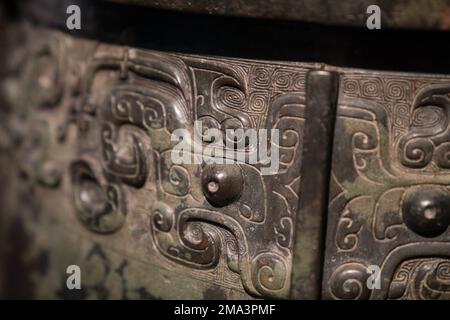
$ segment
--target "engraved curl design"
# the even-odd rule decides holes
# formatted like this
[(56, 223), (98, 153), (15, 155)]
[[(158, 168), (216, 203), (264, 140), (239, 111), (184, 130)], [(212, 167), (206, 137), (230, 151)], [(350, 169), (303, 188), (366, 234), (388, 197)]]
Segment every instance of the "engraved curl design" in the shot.
[(301, 147), (302, 129), (305, 118), (305, 102), (304, 97), (293, 94), (283, 94), (276, 97), (271, 104), (270, 112), (266, 121), (266, 127), (280, 130), (280, 142), (270, 141), (270, 137), (268, 137), (268, 142), (279, 149), (280, 173), (281, 174), (285, 173), (293, 167), (295, 162), (299, 157), (299, 152), (301, 152)]
[(401, 143), (401, 147), (403, 151), (401, 155), (402, 163), (404, 165), (413, 168), (423, 168), (429, 164), (432, 159), (434, 150), (434, 146), (432, 142), (425, 138), (414, 138), (407, 141)]
[(253, 85), (256, 87), (261, 88), (268, 88), (270, 84), (271, 80), (271, 72), (268, 68), (262, 67), (255, 67), (252, 74)]
[(386, 88), (385, 92), (386, 98), (387, 100), (400, 101), (409, 101), (411, 94), (411, 85), (409, 81), (398, 79), (388, 79), (385, 83), (385, 88)]
[(373, 198), (369, 196), (359, 196), (352, 199), (346, 204), (343, 210), (340, 215), (337, 223), (337, 227), (335, 235), (335, 242), (337, 247), (339, 251), (348, 252), (355, 250), (358, 245), (359, 241), (359, 234), (363, 226), (363, 222), (360, 216), (360, 212), (362, 212), (363, 206)]
[(426, 300), (446, 299), (450, 298), (450, 260), (441, 258), (420, 258), (404, 261), (398, 268), (390, 285), (389, 296), (390, 299), (405, 300), (403, 299)]
[(378, 78), (374, 78), (370, 79), (367, 79), (361, 80), (360, 84), (361, 86), (361, 93), (363, 96), (370, 97), (379, 97), (383, 87), (381, 80)]
[(283, 70), (276, 70), (273, 76), (274, 86), (279, 89), (285, 89), (289, 88), (292, 82), (292, 75), (289, 73)]
[[(215, 211), (199, 208), (187, 208), (175, 213), (165, 204), (159, 204), (153, 208), (152, 220), (154, 236), (159, 249), (165, 256), (182, 264), (200, 269), (211, 268), (217, 265), (220, 254), (220, 250), (225, 249), (232, 269), (240, 274), (244, 288), (249, 292), (257, 296), (278, 297), (284, 296), (289, 287), (289, 278), (290, 270), (286, 257), (274, 251), (254, 253), (257, 243), (249, 242), (242, 226), (234, 219)], [(215, 227), (219, 227), (232, 235), (233, 239), (221, 238)], [(172, 224), (173, 219), (176, 219), (176, 223)]]
[(250, 128), (252, 123), (248, 114), (242, 110), (247, 104), (247, 95), (244, 88), (240, 87), (240, 82), (234, 78), (225, 75), (221, 75), (213, 81), (211, 86), (212, 96), (211, 95), (212, 102), (212, 106), (217, 110), (235, 119), (240, 122), (240, 127), (245, 128)]
[(359, 263), (350, 262), (342, 265), (337, 268), (332, 275), (329, 281), (330, 285), (329, 291), (334, 299), (349, 300), (365, 300), (370, 298), (370, 291), (366, 284), (367, 279), (369, 275), (366, 271), (367, 267)]
[(191, 180), (191, 176), (189, 172), (186, 168), (181, 165), (173, 164), (170, 158), (171, 154), (170, 150), (165, 152), (161, 153), (159, 160), (157, 161), (159, 165), (159, 173), (157, 182), (161, 187), (164, 192), (171, 195), (179, 197), (183, 197), (188, 195), (191, 189), (192, 184)]
[(272, 252), (266, 252), (260, 254), (253, 259), (252, 266), (253, 282), (256, 288), (259, 292), (272, 295), (278, 291), (285, 290), (288, 285), (288, 268), (283, 256), (278, 255)]
[(224, 86), (218, 90), (218, 102), (229, 108), (241, 109), (245, 108), (246, 98), (244, 93), (240, 90), (236, 88)]
[(249, 107), (252, 112), (258, 112), (258, 113), (267, 111), (266, 110), (268, 105), (268, 94), (263, 92), (254, 92), (250, 94), (249, 103)]
[(430, 106), (426, 108), (419, 108), (414, 111), (412, 117), (412, 126), (419, 128), (425, 128), (429, 127), (442, 126), (441, 122), (445, 121), (445, 118), (442, 112), (442, 109), (434, 106)]
[(357, 79), (344, 78), (342, 81), (343, 82), (342, 89), (344, 93), (349, 95), (353, 95), (357, 96), (359, 94), (360, 90), (359, 83)]

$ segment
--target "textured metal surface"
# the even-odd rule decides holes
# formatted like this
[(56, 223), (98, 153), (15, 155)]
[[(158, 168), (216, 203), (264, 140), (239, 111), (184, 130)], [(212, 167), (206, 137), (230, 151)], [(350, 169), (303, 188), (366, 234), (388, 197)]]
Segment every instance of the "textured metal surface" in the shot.
[[(369, 72), (345, 72), (341, 79), (333, 153), (326, 250), (323, 286), (323, 295), (327, 298), (354, 299), (409, 298), (448, 298), (449, 280), (447, 257), (449, 253), (449, 223), (450, 202), (449, 181), (449, 112), (450, 102), (449, 77)], [(381, 288), (370, 291), (365, 284), (369, 274), (366, 269), (370, 264), (381, 267)]]
[[(259, 297), (288, 298), (290, 288), (294, 229), (298, 208), (303, 129), (305, 114), (305, 84), (307, 71), (320, 65), (270, 63), (169, 54), (111, 45), (70, 37), (57, 32), (42, 30), (27, 30), (28, 42), (25, 48), (30, 54), (22, 61), (19, 75), (8, 80), (16, 91), (9, 88), (12, 110), (6, 122), (13, 124), (21, 109), (24, 132), (12, 125), (9, 137), (18, 135), (20, 140), (11, 153), (11, 172), (17, 171), (16, 184), (31, 190), (23, 194), (13, 187), (10, 194), (13, 204), (3, 210), (17, 220), (31, 241), (18, 254), (44, 256), (46, 266), (40, 276), (33, 274), (38, 298), (71, 295), (63, 289), (66, 265), (79, 264), (89, 284), (83, 288), (85, 296), (114, 298), (144, 295), (165, 298), (177, 297), (206, 298), (219, 297), (238, 298)], [(280, 130), (280, 167), (277, 175), (260, 175), (261, 164), (251, 165), (245, 163), (217, 166), (196, 164), (180, 165), (171, 163), (171, 150), (177, 142), (170, 139), (170, 133), (182, 127), (195, 135), (194, 120), (203, 120), (203, 126), (225, 130), (229, 128), (276, 128)], [(19, 209), (20, 204), (30, 206), (31, 220)], [(219, 191), (207, 188), (211, 182), (218, 183)], [(248, 153), (258, 146), (248, 145)], [(316, 238), (321, 230), (314, 230)]]
[(301, 193), (296, 229), (296, 236), (294, 250), (294, 265), (292, 277), (292, 298), (320, 298), (320, 291), (321, 273), (317, 274), (315, 270), (322, 270), (323, 246), (322, 232), (326, 217), (328, 186), (330, 169), (330, 161), (333, 139), (333, 135), (339, 80), (339, 74), (331, 71), (315, 70), (308, 73), (306, 92), (307, 113), (303, 146), (303, 160), (304, 164), (301, 169)]
[[(450, 54), (450, 44), (447, 40), (447, 32), (414, 29), (400, 30), (389, 29), (382, 21), (382, 30), (368, 30), (363, 20), (361, 27), (334, 26), (298, 21), (290, 21), (274, 19), (250, 19), (241, 17), (182, 13), (175, 10), (158, 10), (151, 7), (123, 4), (105, 1), (73, 0), (19, 0), (17, 4), (23, 4), (23, 16), (39, 25), (49, 26), (74, 35), (110, 43), (167, 52), (179, 52), (185, 54), (209, 55), (261, 60), (326, 63), (334, 66), (407, 72), (442, 73), (450, 74), (450, 66), (447, 62)], [(81, 29), (68, 31), (66, 27), (66, 7), (72, 4), (79, 5), (83, 13)], [(418, 12), (429, 21), (436, 16), (435, 11), (419, 1), (410, 1), (418, 4)], [(320, 12), (334, 12), (341, 7), (341, 0), (334, 10)], [(429, 50), (438, 44), (440, 50)], [(398, 12), (391, 9), (382, 12)], [(320, 9), (323, 1), (316, 7)], [(446, 11), (438, 9), (439, 14)], [(290, 7), (285, 13), (292, 12)], [(364, 6), (361, 12), (366, 12)]]
[(225, 15), (274, 19), (284, 19), (335, 25), (349, 25), (359, 27), (365, 27), (367, 18), (366, 11), (370, 5), (378, 5), (381, 9), (384, 27), (399, 28), (429, 29), (446, 30), (450, 29), (450, 2), (446, 0), (341, 0), (337, 2), (333, 0), (239, 0), (198, 0), (194, 1), (174, 0), (109, 0), (124, 4), (136, 4), (148, 7), (214, 15)]

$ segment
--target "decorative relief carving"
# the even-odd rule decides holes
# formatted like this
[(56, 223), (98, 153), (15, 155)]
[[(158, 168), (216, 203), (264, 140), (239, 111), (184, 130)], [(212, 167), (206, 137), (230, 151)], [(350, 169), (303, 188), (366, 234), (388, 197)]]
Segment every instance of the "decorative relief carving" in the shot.
[(406, 299), (423, 300), (450, 299), (450, 263), (449, 259), (439, 258), (424, 258), (420, 259), (412, 259), (403, 262), (396, 270), (389, 288), (389, 299), (397, 299), (401, 300)]
[(12, 112), (5, 126), (13, 142), (14, 152), (17, 158), (21, 175), (33, 183), (37, 183), (48, 188), (56, 188), (61, 183), (63, 168), (52, 152), (52, 146), (55, 139), (51, 120), (41, 114), (58, 109), (65, 93), (64, 86), (66, 78), (67, 66), (66, 47), (63, 40), (60, 36), (53, 37), (40, 39), (32, 44), (26, 54), (17, 53), (24, 56), (21, 60), (20, 76), (14, 81), (15, 85), (10, 101)]
[[(270, 63), (161, 53), (96, 43), (67, 37), (65, 42), (58, 33), (37, 51), (37, 55), (25, 69), (28, 81), (42, 81), (42, 86), (32, 100), (33, 138), (23, 142), (23, 169), (41, 186), (55, 188), (70, 185), (74, 211), (84, 226), (95, 233), (112, 233), (125, 241), (125, 245), (110, 244), (111, 248), (120, 253), (197, 280), (210, 282), (257, 297), (287, 298), (291, 279), (294, 232), (300, 194), (300, 172), (305, 120), (305, 74), (314, 65)], [(450, 79), (443, 77), (361, 72), (338, 69), (342, 72), (333, 157), (323, 290), (323, 297), (336, 299), (419, 298), (448, 298), (448, 239), (450, 219), (447, 211), (450, 195), (448, 164)], [(176, 141), (171, 141), (170, 134), (176, 128), (186, 128), (193, 136), (200, 135), (205, 146), (211, 142), (194, 125), (194, 120), (202, 120), (204, 129), (257, 128), (280, 129), (280, 171), (272, 176), (261, 175), (261, 164), (236, 163), (229, 167), (213, 167), (203, 164), (181, 165), (172, 163), (170, 155)], [(368, 265), (380, 265), (382, 274), (381, 290), (367, 290)], [(54, 146), (73, 150), (61, 159), (55, 159)], [(246, 145), (244, 153), (256, 152), (258, 145)], [(80, 50), (69, 50), (64, 47), (68, 44)], [(28, 111), (22, 100), (22, 112)], [(145, 249), (136, 254), (134, 248)]]
[[(25, 80), (24, 86), (29, 88), (24, 88), (27, 92), (26, 98), (30, 100), (26, 102), (33, 104), (33, 107), (50, 108), (57, 106), (63, 96), (66, 77), (67, 65), (65, 48), (63, 40), (59, 37), (51, 37), (53, 38), (43, 40), (43, 42), (37, 43), (31, 48), (31, 54), (23, 72), (23, 76)], [(38, 87), (34, 90), (30, 90), (31, 87)]]
[(57, 187), (60, 183), (62, 178), (62, 168), (60, 164), (52, 158), (50, 151), (51, 139), (52, 139), (50, 126), (48, 122), (42, 119), (32, 124), (28, 134), (22, 142), (18, 151), (20, 162), (20, 171), (23, 176), (46, 187), (53, 188)]
[[(189, 277), (210, 281), (239, 290), (245, 289), (250, 295), (276, 298), (287, 297), (289, 291), (295, 218), (298, 205), (305, 102), (304, 92), (307, 67), (300, 65), (265, 64), (257, 62), (195, 57), (146, 51), (115, 46), (100, 45), (90, 49), (86, 64), (80, 71), (79, 91), (65, 111), (67, 116), (60, 128), (60, 141), (65, 142), (71, 122), (76, 124), (76, 153), (70, 164), (73, 203), (79, 219), (88, 229), (97, 233), (112, 233), (136, 224), (132, 219), (148, 219), (150, 227), (146, 241), (135, 244), (146, 248), (163, 268), (175, 268)], [(261, 162), (254, 165), (238, 162), (232, 165), (180, 164), (172, 163), (171, 152), (177, 141), (171, 141), (171, 133), (178, 128), (188, 129), (192, 140), (195, 135), (206, 138), (194, 125), (194, 120), (202, 120), (203, 129), (214, 128), (221, 130), (240, 128), (280, 128), (280, 142), (273, 141), (280, 153), (280, 172), (272, 176), (261, 175)], [(258, 150), (258, 145), (247, 144), (244, 153), (249, 154)], [(142, 203), (144, 193), (150, 199), (148, 203)], [(203, 138), (203, 144), (208, 145), (211, 141)], [(74, 59), (69, 67), (80, 62)]]
[[(450, 221), (448, 210), (450, 201), (450, 174), (446, 169), (446, 146), (450, 139), (447, 133), (450, 129), (448, 113), (450, 78), (440, 78), (374, 73), (345, 73), (341, 87), (336, 121), (328, 222), (323, 288), (324, 297), (343, 299), (387, 298), (390, 284), (399, 287), (392, 270), (407, 260), (421, 259), (436, 252), (443, 256), (449, 256), (442, 248), (448, 238)], [(380, 289), (368, 290), (365, 282), (369, 274), (366, 269), (370, 264), (381, 267), (382, 285)], [(411, 292), (400, 297), (418, 298), (422, 289), (409, 283), (405, 284)]]
[(367, 279), (369, 275), (366, 271), (367, 267), (359, 263), (351, 263), (344, 264), (338, 267), (333, 273), (330, 279), (330, 289), (331, 297), (335, 299), (354, 299), (352, 300), (367, 299), (370, 297), (370, 292), (366, 284)]

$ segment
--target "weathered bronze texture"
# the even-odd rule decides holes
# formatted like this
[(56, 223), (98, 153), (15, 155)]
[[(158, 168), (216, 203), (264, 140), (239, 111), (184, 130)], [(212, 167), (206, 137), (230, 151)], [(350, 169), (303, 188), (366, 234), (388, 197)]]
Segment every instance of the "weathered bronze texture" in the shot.
[[(449, 251), (448, 235), (449, 191), (448, 153), (449, 129), (448, 115), (450, 103), (449, 88), (450, 78), (446, 76), (349, 71), (344, 71), (341, 81), (335, 131), (329, 201), (327, 240), (322, 291), (325, 298), (351, 299), (412, 298), (448, 298), (448, 265), (445, 261)], [(371, 265), (380, 266), (381, 287), (370, 291), (366, 285), (369, 275), (366, 268)], [(428, 273), (419, 271), (424, 266)]]
[(402, 205), (403, 219), (407, 227), (418, 234), (427, 237), (435, 237), (445, 232), (450, 223), (450, 211), (447, 210), (450, 208), (450, 193), (445, 189), (438, 187), (427, 187), (425, 186), (406, 195)]
[(300, 201), (296, 229), (296, 236), (294, 248), (294, 265), (292, 277), (292, 298), (320, 298), (320, 287), (321, 275), (314, 272), (322, 269), (323, 247), (322, 231), (325, 225), (327, 209), (327, 200), (331, 153), (333, 140), (333, 135), (339, 80), (339, 75), (336, 71), (314, 70), (308, 73), (306, 83), (306, 102), (307, 106), (305, 130), (303, 144), (303, 160), (305, 164), (301, 170), (301, 178)]
[(448, 30), (450, 26), (450, 2), (446, 0), (339, 0), (339, 4), (334, 0), (231, 0), (198, 0), (194, 1), (174, 0), (111, 0), (109, 1), (125, 4), (135, 4), (148, 7), (186, 12), (192, 12), (213, 15), (222, 15), (272, 19), (283, 19), (335, 25), (349, 25), (359, 27), (366, 27), (366, 9), (371, 5), (379, 6), (383, 15), (383, 23), (385, 27)]
[[(70, 261), (86, 269), (93, 255), (97, 255), (95, 268), (107, 268), (103, 277), (110, 277), (111, 263), (130, 271), (116, 275), (120, 281), (137, 281), (124, 290), (143, 290), (156, 297), (257, 297), (288, 298), (291, 280), (294, 229), (298, 207), (305, 101), (305, 84), (307, 71), (320, 65), (294, 63), (290, 64), (247, 61), (164, 53), (110, 45), (72, 37), (50, 30), (29, 30), (28, 56), (21, 74), (12, 80), (19, 89), (34, 84), (26, 97), (19, 96), (10, 100), (14, 110), (26, 109), (22, 122), (31, 129), (23, 133), (24, 142), (16, 147), (18, 169), (23, 171), (20, 183), (42, 193), (36, 200), (36, 222), (20, 220), (40, 236), (46, 235), (42, 243), (35, 240), (25, 251), (44, 252), (50, 261), (43, 277), (64, 279), (64, 263)], [(171, 151), (177, 141), (171, 140), (171, 132), (182, 127), (193, 135), (203, 135), (194, 128), (194, 120), (201, 120), (204, 127), (224, 130), (231, 128), (275, 128), (280, 130), (280, 168), (276, 175), (260, 175), (261, 164), (238, 163), (229, 165), (172, 164)], [(57, 281), (40, 295), (50, 297), (64, 290), (64, 282)], [(245, 153), (257, 151), (258, 145), (245, 145)], [(97, 278), (90, 280), (93, 286), (108, 286)], [(150, 275), (144, 282), (139, 275), (143, 273)], [(85, 294), (91, 296), (93, 289), (86, 287)], [(121, 297), (111, 291), (106, 297)], [(64, 250), (67, 261), (58, 255)], [(12, 121), (17, 113), (12, 113), (7, 121)], [(87, 272), (86, 277), (98, 277)]]

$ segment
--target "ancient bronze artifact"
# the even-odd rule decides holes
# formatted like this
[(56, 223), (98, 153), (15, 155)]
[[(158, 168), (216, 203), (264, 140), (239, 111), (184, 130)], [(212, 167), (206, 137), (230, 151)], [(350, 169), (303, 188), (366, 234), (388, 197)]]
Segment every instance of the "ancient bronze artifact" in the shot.
[[(450, 26), (450, 1), (398, 1), (343, 1), (339, 9), (335, 1), (270, 1), (272, 8), (258, 1), (183, 1), (121, 0), (101, 2), (40, 0), (1, 5), (0, 39), (2, 43), (0, 81), (0, 298), (172, 299), (450, 299), (450, 75), (448, 33)], [(189, 143), (198, 137), (202, 148), (216, 141), (205, 133), (210, 130), (222, 135), (230, 154), (222, 153), (223, 163), (206, 162), (176, 163), (172, 155), (179, 141), (171, 137), (176, 129), (183, 129)], [(263, 144), (228, 134), (234, 129), (276, 130), (279, 140), (267, 134), (268, 155), (278, 154), (277, 171), (265, 174), (266, 162), (237, 161), (238, 154), (245, 158), (259, 153)], [(385, 31), (366, 29), (366, 8), (373, 3), (381, 6)], [(67, 267), (76, 264), (82, 272), (82, 290), (70, 290), (67, 286)], [(66, 29), (67, 7), (75, 3), (81, 10), (81, 29)], [(192, 160), (200, 154), (193, 148)]]

